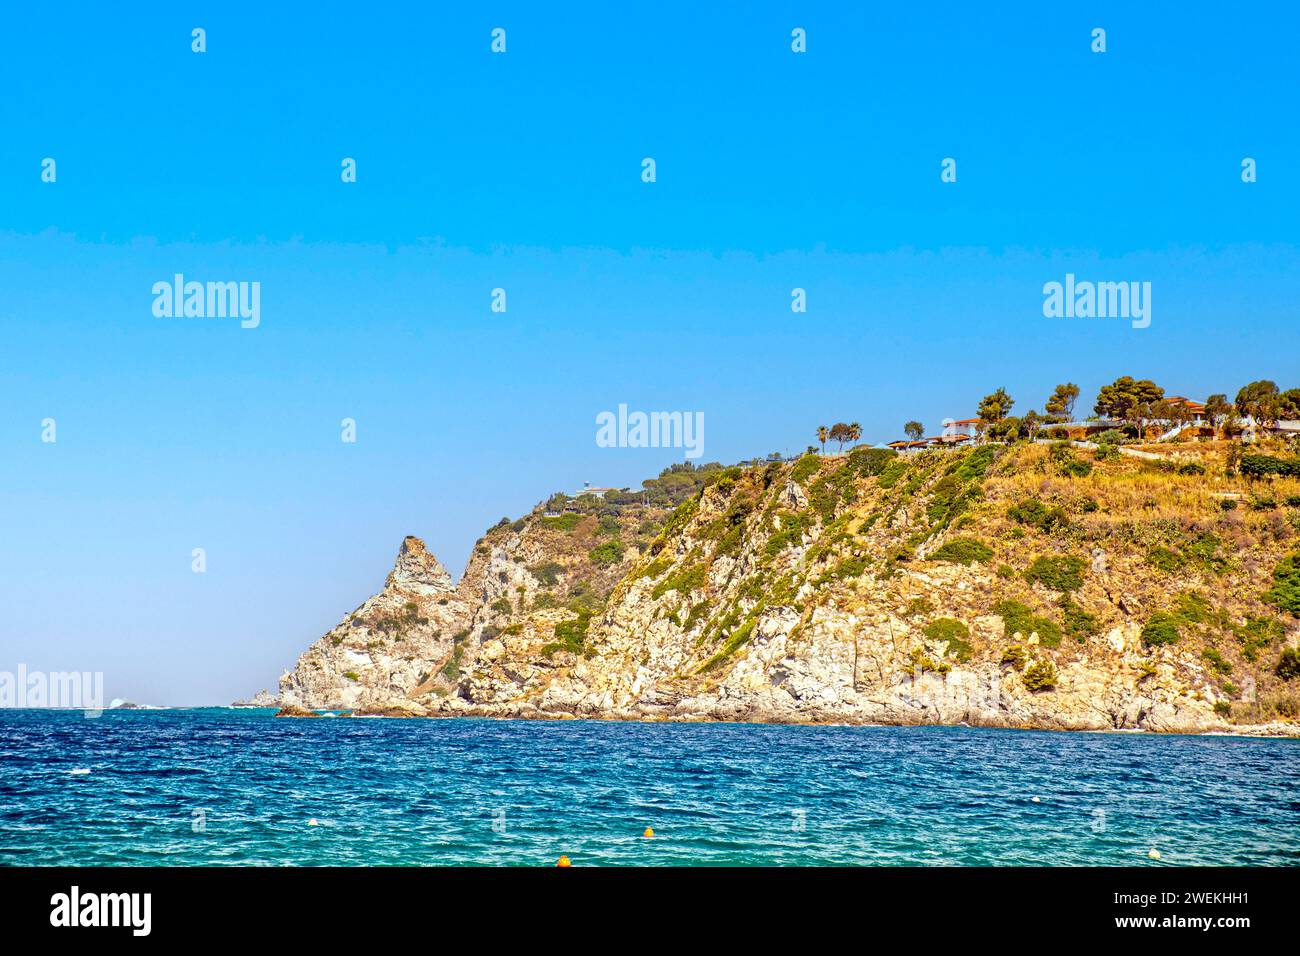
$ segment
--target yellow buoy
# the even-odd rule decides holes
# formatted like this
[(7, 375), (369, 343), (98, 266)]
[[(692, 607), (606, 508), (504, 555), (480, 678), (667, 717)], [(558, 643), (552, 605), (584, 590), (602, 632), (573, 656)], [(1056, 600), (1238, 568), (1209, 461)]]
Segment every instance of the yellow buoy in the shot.
[(1161, 854), (1159, 850), (1153, 848), (1149, 851), (1148, 856), (1150, 859), (1157, 860), (1161, 859)]
[(654, 833), (653, 828), (647, 827), (644, 832), (643, 837), (650, 838), (654, 837)]
[(563, 868), (571, 867), (571, 863), (568, 857), (563, 855), (557, 860), (556, 866)]

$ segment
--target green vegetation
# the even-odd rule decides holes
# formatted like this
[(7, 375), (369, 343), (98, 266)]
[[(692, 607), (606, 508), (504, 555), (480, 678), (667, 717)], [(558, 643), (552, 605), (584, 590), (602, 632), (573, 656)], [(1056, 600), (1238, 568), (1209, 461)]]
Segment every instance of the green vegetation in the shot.
[(892, 489), (903, 476), (907, 474), (909, 467), (908, 462), (900, 457), (888, 464), (879, 476), (877, 484), (882, 489)]
[(685, 594), (703, 587), (707, 582), (708, 566), (702, 562), (681, 568), (657, 584), (652, 591), (652, 598), (657, 599), (670, 591), (677, 591)]
[(1300, 649), (1294, 648), (1286, 648), (1282, 652), (1275, 670), (1276, 675), (1283, 680), (1289, 681), (1300, 677)]
[(992, 559), (994, 553), (991, 547), (977, 539), (968, 537), (960, 537), (949, 540), (933, 551), (929, 556), (931, 560), (944, 561), (969, 565), (975, 562), (983, 563)]
[(766, 557), (773, 558), (789, 547), (796, 546), (802, 543), (802, 536), (812, 523), (806, 514), (791, 512), (779, 512), (777, 516), (780, 522), (780, 528), (770, 536), (764, 547), (764, 553)]
[(1010, 507), (1007, 515), (1018, 523), (1035, 527), (1045, 532), (1051, 532), (1063, 529), (1069, 525), (1068, 514), (1059, 506), (1050, 508), (1038, 498), (1027, 498)]
[(343, 675), (345, 678), (351, 681), (356, 682), (360, 680), (360, 677), (358, 673), (354, 671), (346, 671)]
[(834, 567), (820, 576), (814, 584), (818, 587), (832, 581), (859, 577), (863, 575), (869, 563), (867, 557), (857, 556), (844, 558)]
[(540, 520), (540, 524), (544, 529), (571, 533), (583, 520), (585, 515), (575, 512), (567, 512), (559, 515), (545, 516)]
[(922, 631), (926, 636), (935, 642), (948, 641), (948, 652), (963, 662), (970, 660), (974, 650), (969, 641), (970, 634), (966, 625), (957, 619), (949, 618), (938, 618), (926, 626)]
[(463, 658), (463, 648), (458, 645), (454, 647), (453, 653), (440, 670), (441, 674), (449, 681), (456, 681), (460, 675), (460, 665)]
[(1147, 555), (1148, 563), (1162, 572), (1171, 573), (1178, 571), (1186, 564), (1186, 559), (1179, 553), (1164, 547), (1155, 547)]
[(624, 546), (618, 540), (611, 540), (598, 545), (589, 552), (589, 559), (598, 566), (605, 567), (619, 563), (624, 555)]
[(851, 452), (846, 463), (845, 467), (858, 477), (872, 477), (880, 475), (898, 459), (897, 453), (890, 449), (858, 448)]
[(382, 633), (387, 637), (391, 631), (396, 635), (395, 639), (399, 640), (403, 639), (410, 628), (416, 625), (424, 625), (428, 623), (428, 618), (419, 615), (418, 606), (415, 602), (405, 602), (401, 611), (390, 614), (378, 614), (373, 618), (371, 626)]
[(1039, 556), (1025, 573), (1026, 579), (1031, 583), (1040, 583), (1051, 590), (1065, 592), (1077, 590), (1082, 586), (1084, 562), (1081, 558), (1074, 556)]
[(1254, 616), (1248, 616), (1244, 624), (1236, 626), (1234, 630), (1242, 649), (1243, 656), (1252, 663), (1258, 659), (1259, 651), (1282, 638), (1284, 631), (1282, 623), (1274, 619)]
[(1022, 676), (1022, 682), (1028, 691), (1035, 692), (1053, 689), (1056, 685), (1058, 678), (1057, 668), (1052, 661), (1040, 658), (1035, 660), (1026, 667)]
[(946, 673), (951, 671), (951, 664), (945, 661), (936, 661), (925, 653), (922, 648), (914, 648), (909, 656), (913, 671), (938, 673)]
[(1232, 664), (1224, 659), (1219, 651), (1214, 648), (1204, 648), (1201, 654), (1202, 658), (1217, 672), (1224, 675), (1231, 673), (1233, 669)]
[(811, 477), (820, 471), (821, 461), (816, 454), (807, 454), (798, 459), (791, 470), (791, 480), (802, 485)]
[(1063, 596), (1060, 604), (1065, 633), (1080, 643), (1086, 643), (1088, 638), (1096, 635), (1099, 631), (1097, 617), (1086, 611), (1072, 600), (1068, 594)]
[(1265, 601), (1296, 616), (1300, 616), (1300, 551), (1280, 560), (1274, 571), (1274, 585), (1264, 596)]
[(910, 600), (903, 612), (903, 616), (908, 618), (930, 614), (934, 609), (934, 604), (926, 597), (922, 596)]
[(1091, 473), (1092, 467), (1091, 463), (1079, 459), (1070, 445), (1066, 442), (1059, 442), (1051, 445), (1050, 460), (1062, 474), (1075, 477), (1086, 477)]
[(545, 656), (550, 657), (555, 653), (562, 650), (577, 654), (582, 651), (592, 614), (585, 612), (580, 612), (576, 618), (567, 620), (555, 625), (553, 633), (556, 641), (544, 645), (540, 652)]
[(1000, 660), (1000, 664), (1005, 665), (1009, 665), (1018, 670), (1023, 668), (1028, 660), (1028, 655), (1023, 646), (1019, 644), (1013, 644), (1005, 648)]
[(554, 587), (558, 582), (559, 576), (564, 570), (563, 566), (553, 561), (539, 563), (529, 568), (530, 573), (546, 587)]
[(1180, 626), (1181, 620), (1177, 615), (1166, 612), (1156, 612), (1148, 620), (1141, 633), (1141, 639), (1147, 648), (1177, 643), (1181, 638)]
[(1003, 600), (994, 605), (993, 612), (1003, 619), (1005, 636), (1010, 638), (1018, 633), (1027, 637), (1035, 632), (1038, 636), (1039, 644), (1046, 647), (1059, 647), (1062, 635), (1061, 629), (1050, 619), (1035, 615), (1025, 604), (1012, 600)]
[(1267, 455), (1257, 454), (1241, 455), (1238, 467), (1241, 474), (1251, 479), (1258, 479), (1268, 477), (1300, 477), (1300, 458), (1285, 459)]

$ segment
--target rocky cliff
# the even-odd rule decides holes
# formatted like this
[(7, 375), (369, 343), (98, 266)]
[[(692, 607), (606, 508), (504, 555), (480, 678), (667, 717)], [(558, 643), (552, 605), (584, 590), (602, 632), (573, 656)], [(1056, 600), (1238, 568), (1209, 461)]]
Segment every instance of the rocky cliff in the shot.
[(1286, 664), (1300, 627), (1277, 582), (1300, 537), (1300, 480), (1250, 486), (1232, 472), (1226, 448), (1197, 444), (1153, 461), (1057, 445), (987, 446), (906, 456), (865, 448), (841, 457), (679, 471), (671, 488), (647, 481), (647, 494), (583, 499), (498, 524), (481, 539), (458, 587), (418, 539), (408, 537), (384, 588), (307, 651), (280, 683), (286, 705), (398, 714), (930, 723), (1101, 730), (1300, 732), (1295, 678)]

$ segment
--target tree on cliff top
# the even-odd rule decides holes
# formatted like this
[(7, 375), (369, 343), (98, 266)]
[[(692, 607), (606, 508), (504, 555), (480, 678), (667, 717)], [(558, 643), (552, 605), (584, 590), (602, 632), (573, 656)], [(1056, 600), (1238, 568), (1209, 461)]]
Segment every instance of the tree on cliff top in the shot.
[(1053, 393), (1045, 403), (1045, 412), (1051, 416), (1069, 419), (1073, 416), (1075, 403), (1080, 393), (1080, 387), (1073, 383), (1057, 384)]
[(1011, 409), (1015, 404), (1014, 400), (1004, 388), (999, 387), (995, 392), (984, 397), (978, 407), (978, 416), (984, 424), (991, 424), (1000, 422), (1010, 414)]
[(1122, 376), (1100, 390), (1094, 409), (1097, 414), (1133, 423), (1140, 428), (1143, 421), (1152, 416), (1153, 408), (1164, 397), (1164, 390), (1150, 380), (1135, 380), (1130, 376)]

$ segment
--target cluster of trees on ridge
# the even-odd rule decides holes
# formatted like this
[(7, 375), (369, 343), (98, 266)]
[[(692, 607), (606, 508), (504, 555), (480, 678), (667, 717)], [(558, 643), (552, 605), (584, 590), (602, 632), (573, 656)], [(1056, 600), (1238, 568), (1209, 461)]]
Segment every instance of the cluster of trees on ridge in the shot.
[[(1142, 437), (1147, 423), (1160, 422), (1175, 426), (1194, 422), (1197, 413), (1184, 401), (1169, 401), (1164, 389), (1149, 379), (1138, 380), (1123, 375), (1100, 389), (1093, 407), (1096, 416), (1126, 425), (1133, 437)], [(1080, 391), (1079, 385), (1069, 382), (1057, 385), (1044, 404), (1042, 412), (1032, 409), (1021, 416), (1011, 415), (1016, 400), (1002, 387), (985, 396), (977, 407), (978, 431), (982, 437), (995, 440), (1035, 439), (1042, 428), (1073, 422)], [(1211, 394), (1204, 404), (1204, 418), (1229, 438), (1241, 434), (1243, 421), (1249, 419), (1268, 428), (1283, 419), (1300, 419), (1300, 387), (1282, 391), (1273, 380), (1259, 380), (1242, 387), (1230, 403), (1226, 394)], [(850, 442), (858, 440), (862, 431), (858, 424), (837, 423), (829, 428), (820, 425), (816, 433), (824, 455), (826, 441)], [(921, 439), (926, 431), (922, 422), (913, 420), (904, 423), (904, 432), (912, 442)]]

